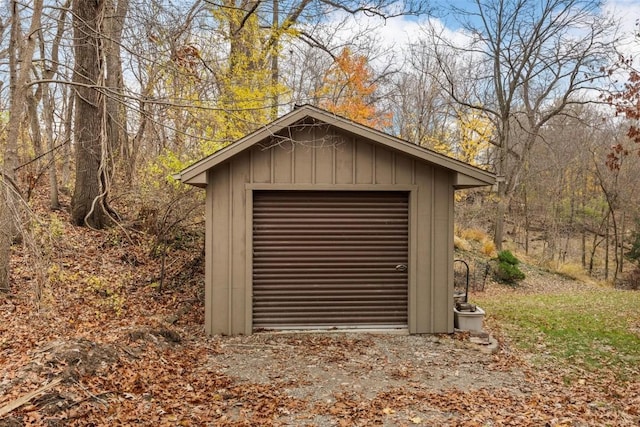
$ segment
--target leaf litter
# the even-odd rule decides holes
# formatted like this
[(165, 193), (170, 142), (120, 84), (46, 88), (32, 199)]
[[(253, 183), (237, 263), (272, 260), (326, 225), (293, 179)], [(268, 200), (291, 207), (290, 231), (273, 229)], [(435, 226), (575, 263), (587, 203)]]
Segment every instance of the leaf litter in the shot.
[[(148, 254), (150, 237), (140, 233), (114, 244), (114, 231), (98, 232), (71, 227), (61, 212), (65, 240), (56, 240), (48, 284), (38, 302), (33, 297), (33, 260), (18, 248), (13, 258), (14, 281), (11, 294), (0, 296), (0, 409), (26, 396), (30, 399), (0, 417), (0, 426), (100, 426), (123, 425), (162, 426), (416, 426), (509, 426), (580, 426), (599, 425), (632, 426), (640, 424), (640, 388), (637, 378), (621, 383), (603, 369), (597, 374), (585, 372), (579, 380), (567, 383), (561, 370), (552, 364), (540, 369), (528, 361), (530, 356), (512, 348), (496, 328), (494, 334), (501, 344), (497, 354), (485, 354), (468, 343), (468, 334), (422, 335), (324, 332), (320, 333), (264, 333), (233, 337), (205, 337), (202, 272), (191, 274), (201, 251), (190, 247), (172, 251), (170, 277), (182, 278), (159, 292), (156, 285), (161, 261)], [(49, 384), (53, 386), (34, 396), (29, 395)]]

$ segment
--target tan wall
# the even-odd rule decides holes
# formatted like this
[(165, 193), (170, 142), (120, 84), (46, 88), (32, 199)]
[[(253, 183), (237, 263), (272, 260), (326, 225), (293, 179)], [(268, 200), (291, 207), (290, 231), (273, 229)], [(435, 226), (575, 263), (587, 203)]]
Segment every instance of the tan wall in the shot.
[(440, 333), (453, 331), (452, 297), (453, 289), (453, 185), (455, 173), (439, 167), (432, 166), (368, 142), (356, 140), (348, 136), (327, 133), (325, 128), (309, 126), (285, 138), (275, 140), (275, 145), (255, 146), (209, 171), (206, 204), (207, 223), (206, 244), (207, 262), (205, 284), (206, 311), (205, 328), (209, 334), (251, 334), (251, 267), (252, 191), (257, 189), (380, 190), (410, 191), (409, 318), (409, 332), (414, 333)]

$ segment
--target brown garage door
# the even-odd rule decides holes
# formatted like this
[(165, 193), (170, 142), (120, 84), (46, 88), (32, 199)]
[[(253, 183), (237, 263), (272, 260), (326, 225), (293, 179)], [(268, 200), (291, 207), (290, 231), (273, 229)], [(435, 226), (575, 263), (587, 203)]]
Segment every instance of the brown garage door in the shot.
[(408, 192), (298, 191), (254, 191), (253, 212), (253, 328), (403, 327), (407, 325), (408, 253)]

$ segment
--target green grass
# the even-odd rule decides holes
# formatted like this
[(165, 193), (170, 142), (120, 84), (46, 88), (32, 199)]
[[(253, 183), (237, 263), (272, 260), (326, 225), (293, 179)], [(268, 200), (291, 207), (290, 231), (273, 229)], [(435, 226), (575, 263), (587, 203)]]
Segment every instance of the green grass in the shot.
[(640, 292), (618, 291), (609, 289), (575, 293), (538, 295), (529, 295), (490, 297), (477, 297), (473, 300), (484, 308), (488, 315), (519, 348), (538, 356), (538, 360), (543, 361), (551, 357), (569, 371), (582, 370), (593, 372), (604, 370), (611, 372), (620, 380), (630, 380), (637, 374), (640, 363)]

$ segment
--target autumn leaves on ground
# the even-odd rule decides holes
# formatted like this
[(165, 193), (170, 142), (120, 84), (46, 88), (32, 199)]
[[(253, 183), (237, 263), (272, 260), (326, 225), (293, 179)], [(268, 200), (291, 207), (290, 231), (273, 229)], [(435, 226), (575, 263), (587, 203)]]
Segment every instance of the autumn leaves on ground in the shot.
[[(162, 258), (153, 248), (153, 239), (131, 227), (97, 231), (71, 226), (67, 214), (43, 212), (41, 226), (51, 249), (43, 256), (53, 261), (46, 269), (47, 285), (37, 287), (37, 268), (42, 267), (31, 251), (16, 245), (12, 262), (14, 279), (11, 292), (0, 297), (0, 426), (42, 425), (49, 426), (86, 425), (315, 425), (319, 426), (348, 425), (639, 425), (640, 392), (637, 365), (639, 355), (616, 341), (601, 343), (606, 354), (589, 364), (584, 359), (592, 356), (587, 350), (564, 356), (557, 353), (557, 338), (552, 335), (565, 326), (541, 328), (532, 338), (514, 314), (534, 311), (531, 298), (560, 298), (566, 290), (568, 319), (572, 319), (571, 305), (580, 310), (599, 293), (627, 302), (622, 315), (634, 314), (633, 301), (638, 302), (637, 293), (596, 288), (582, 289), (585, 285), (534, 270), (517, 289), (489, 283), (484, 291), (471, 295), (489, 311), (487, 326), (501, 344), (496, 354), (484, 354), (462, 334), (431, 336), (352, 334), (258, 334), (248, 337), (206, 337), (203, 332), (203, 305), (201, 241), (194, 237), (174, 246), (165, 261), (164, 277), (160, 288)], [(629, 319), (629, 329), (611, 331), (638, 348), (638, 317)], [(539, 300), (537, 304), (553, 310), (553, 302)], [(544, 322), (553, 322), (553, 315), (547, 313)], [(607, 317), (600, 323), (611, 326)]]

